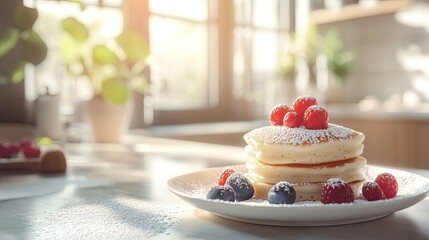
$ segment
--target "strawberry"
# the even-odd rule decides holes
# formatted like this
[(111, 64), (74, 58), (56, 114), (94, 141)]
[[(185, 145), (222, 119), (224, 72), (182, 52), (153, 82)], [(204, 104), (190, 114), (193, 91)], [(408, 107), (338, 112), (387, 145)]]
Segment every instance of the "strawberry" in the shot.
[(335, 178), (327, 180), (324, 184), (323, 182), (321, 193), (321, 202), (325, 204), (338, 203), (349, 203), (354, 202), (354, 195), (350, 185), (340, 179), (336, 178)]
[(220, 186), (224, 186), (226, 182), (226, 181), (231, 174), (235, 172), (235, 170), (228, 168), (222, 171), (222, 172), (218, 178), (218, 185)]
[(362, 194), (366, 200), (370, 201), (374, 201), (379, 200), (386, 199), (386, 197), (381, 188), (376, 182), (366, 182), (362, 187)]
[(386, 197), (388, 199), (392, 198), (396, 196), (398, 191), (398, 184), (395, 177), (392, 174), (388, 173), (384, 173), (380, 174), (376, 177), (375, 182), (379, 185)]

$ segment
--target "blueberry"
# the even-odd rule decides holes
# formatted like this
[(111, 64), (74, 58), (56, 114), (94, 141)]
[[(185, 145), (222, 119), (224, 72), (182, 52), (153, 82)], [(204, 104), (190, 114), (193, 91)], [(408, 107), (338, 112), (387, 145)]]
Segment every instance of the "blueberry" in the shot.
[(213, 186), (208, 192), (206, 196), (207, 199), (217, 200), (221, 200), (225, 201), (234, 202), (235, 200), (235, 194), (233, 189), (229, 186)]
[(252, 184), (243, 174), (235, 172), (229, 176), (225, 184), (232, 187), (235, 193), (236, 197), (236, 201), (242, 201), (247, 200), (253, 197), (254, 193), (254, 188)]
[(290, 183), (283, 181), (281, 181), (275, 185), (271, 188), (268, 194), (268, 199), (269, 203), (274, 204), (292, 204), (295, 202), (296, 198), (296, 192), (292, 185)]

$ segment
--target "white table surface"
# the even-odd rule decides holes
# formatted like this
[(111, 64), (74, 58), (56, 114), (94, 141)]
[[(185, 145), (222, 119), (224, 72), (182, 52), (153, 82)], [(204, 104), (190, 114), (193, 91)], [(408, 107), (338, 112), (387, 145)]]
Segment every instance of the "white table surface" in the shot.
[[(362, 223), (327, 227), (280, 227), (249, 224), (224, 219), (202, 210), (197, 209), (180, 200), (167, 189), (166, 183), (169, 178), (185, 173), (212, 167), (243, 163), (245, 157), (243, 149), (234, 147), (143, 137), (129, 136), (123, 144), (108, 144), (78, 143), (65, 145), (68, 164), (67, 174), (55, 176), (42, 176), (43, 180), (66, 179), (64, 187), (53, 193), (38, 196), (0, 201), (0, 239), (179, 239), (429, 239), (429, 198), (424, 200), (413, 206), (390, 215), (381, 219)], [(407, 169), (407, 170), (429, 178), (429, 171), (421, 169)], [(87, 186), (72, 183), (75, 178), (87, 180)], [(13, 174), (14, 179), (29, 178), (28, 174)], [(164, 219), (160, 219), (165, 212), (168, 216)], [(4, 180), (9, 176), (2, 174)]]

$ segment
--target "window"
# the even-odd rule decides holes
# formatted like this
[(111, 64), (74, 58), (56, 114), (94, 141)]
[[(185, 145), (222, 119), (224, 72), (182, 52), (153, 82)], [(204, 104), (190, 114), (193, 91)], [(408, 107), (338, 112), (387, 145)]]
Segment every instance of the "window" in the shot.
[[(117, 34), (125, 27), (130, 27), (142, 33), (149, 41), (151, 53), (150, 88), (145, 98), (137, 96), (135, 111), (138, 127), (144, 126), (142, 115), (144, 110), (145, 118), (155, 125), (216, 121), (247, 120), (262, 117), (266, 112), (266, 100), (270, 95), (268, 88), (271, 82), (276, 80), (278, 57), (288, 36), (291, 19), (291, 1), (271, 0), (240, 0), (228, 1), (206, 0), (84, 0), (80, 2), (87, 7), (82, 12), (78, 4), (64, 1), (26, 0), (27, 4), (36, 6), (40, 14), (37, 27), (46, 33), (49, 48), (51, 57), (42, 65), (50, 70), (38, 69), (38, 73), (58, 73), (53, 78), (64, 78), (59, 59), (54, 56), (59, 51), (58, 40), (60, 36), (59, 28), (48, 29), (44, 26), (52, 26), (51, 22), (60, 20), (69, 15), (78, 15), (82, 20), (97, 22), (103, 34)], [(67, 81), (62, 81), (63, 86), (56, 86), (65, 98), (65, 102), (69, 101), (69, 105), (73, 105), (73, 95), (77, 91), (67, 91), (80, 86), (65, 86)]]
[(274, 97), (273, 85), (278, 81), (277, 70), (279, 55), (287, 45), (289, 34), (293, 21), (292, 8), (293, 6), (291, 1), (272, 0), (235, 0), (234, 39), (234, 84), (233, 91), (235, 99), (244, 99), (257, 109), (256, 117), (265, 116), (267, 111), (276, 103)]
[(207, 121), (244, 120), (262, 117), (266, 111), (266, 98), (271, 94), (266, 90), (269, 82), (277, 80), (277, 63), (279, 54), (283, 49), (282, 43), (287, 39), (291, 21), (291, 2), (275, 0), (238, 0), (234, 1), (198, 0), (183, 0), (179, 1), (165, 0), (149, 0), (148, 5), (149, 34), (151, 49), (155, 63), (151, 72), (153, 101), (155, 116), (154, 120), (155, 124), (162, 124), (174, 121), (183, 123), (196, 121), (200, 122)]
[(210, 0), (184, 0), (180, 1), (164, 0), (148, 0), (148, 29), (152, 59), (151, 74), (151, 95), (153, 102), (154, 124), (164, 124), (218, 121), (232, 119), (229, 113), (228, 94), (225, 86), (228, 81), (228, 77), (221, 78), (223, 70), (219, 68), (221, 54), (219, 37), (222, 37), (219, 21), (223, 14), (216, 10), (226, 3)]

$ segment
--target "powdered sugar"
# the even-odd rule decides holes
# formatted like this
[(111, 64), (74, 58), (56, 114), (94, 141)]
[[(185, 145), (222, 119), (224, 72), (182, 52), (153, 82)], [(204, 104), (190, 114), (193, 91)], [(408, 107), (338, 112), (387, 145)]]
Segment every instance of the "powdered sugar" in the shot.
[(255, 129), (248, 133), (244, 135), (244, 139), (249, 143), (253, 139), (259, 142), (269, 144), (301, 145), (314, 144), (318, 144), (323, 142), (340, 140), (349, 139), (354, 137), (358, 135), (359, 133), (351, 129), (333, 124), (329, 124), (327, 129), (314, 130), (308, 129), (302, 126), (298, 128), (290, 128), (283, 126), (267, 126)]
[(90, 179), (82, 177), (56, 176), (44, 176), (36, 174), (28, 174), (26, 175), (5, 175), (0, 177), (0, 200), (6, 200), (38, 196), (51, 194), (62, 191), (66, 187), (70, 185), (79, 188), (84, 188), (104, 186), (111, 184), (107, 181), (98, 179)]
[(173, 225), (178, 221), (177, 216), (179, 212), (179, 207), (169, 204), (159, 204), (126, 197), (116, 197), (118, 198), (108, 199), (101, 201), (84, 201), (76, 199), (60, 210), (40, 217), (27, 219), (26, 223), (35, 239), (135, 239), (143, 239), (164, 233)]
[(286, 181), (282, 181), (274, 185), (272, 189), (277, 192), (281, 190), (285, 192), (289, 192), (290, 190), (293, 186), (287, 182)]
[(373, 182), (366, 182), (365, 184), (365, 188), (366, 187), (370, 189), (375, 189), (379, 188), (379, 185), (377, 183)]
[(338, 178), (331, 178), (326, 181), (326, 185), (328, 185), (332, 188), (334, 189), (336, 188), (340, 188), (346, 185), (347, 183)]

